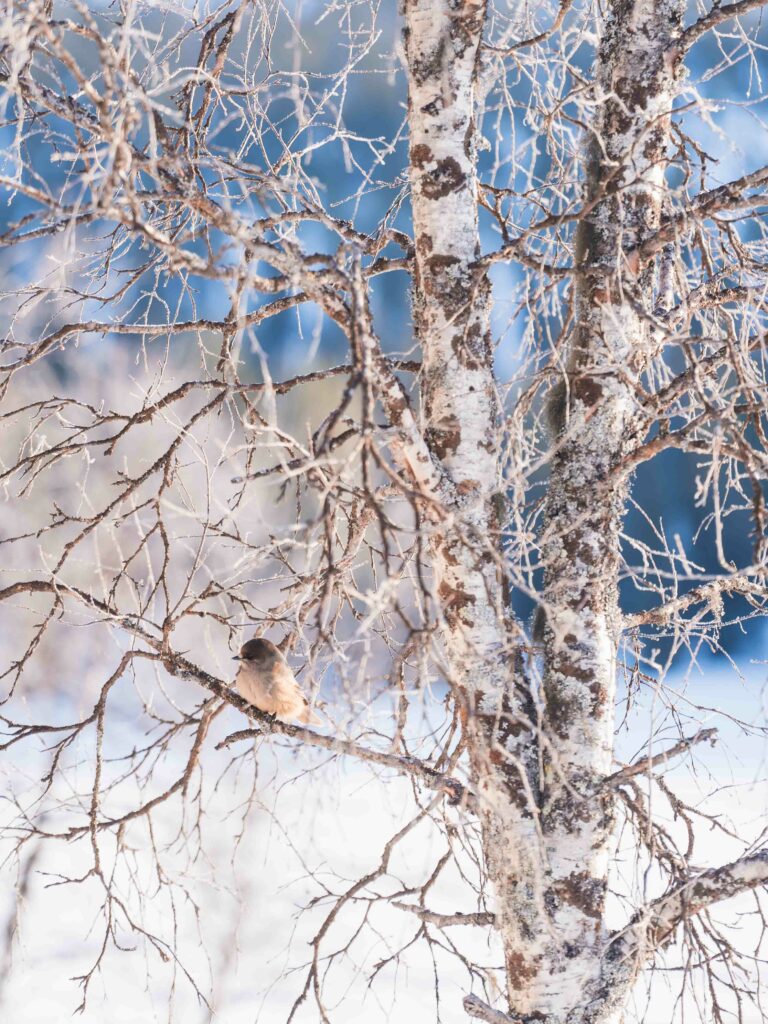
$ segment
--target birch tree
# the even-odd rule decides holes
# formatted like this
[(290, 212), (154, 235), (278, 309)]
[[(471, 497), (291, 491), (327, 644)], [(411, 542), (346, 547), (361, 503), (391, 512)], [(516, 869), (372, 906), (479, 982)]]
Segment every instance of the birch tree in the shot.
[[(682, 987), (700, 973), (709, 999), (698, 1019), (759, 1019), (759, 947), (739, 948), (710, 915), (723, 902), (751, 891), (759, 924), (768, 850), (758, 828), (730, 863), (710, 861), (696, 817), (663, 776), (683, 758), (706, 762), (718, 721), (677, 693), (668, 673), (682, 659), (721, 649), (721, 629), (735, 621), (756, 632), (766, 608), (766, 196), (763, 30), (760, 0), (688, 7), (679, 0), (540, 3), (445, 0), (287, 6), (258, 0), (172, 5), (130, 0), (108, 5), (6, 0), (2, 11), (4, 336), (2, 340), (4, 648), (3, 757), (33, 767), (34, 786), (10, 787), (7, 858), (19, 868), (19, 915), (41, 848), (82, 847), (89, 867), (66, 885), (96, 882), (101, 943), (79, 986), (86, 1007), (94, 978), (126, 931), (165, 961), (183, 962), (182, 938), (144, 923), (137, 849), (156, 859), (159, 890), (178, 888), (152, 824), (171, 804), (183, 806), (186, 855), (198, 850), (220, 779), (253, 771), (271, 746), (369, 765), (389, 779), (409, 779), (413, 807), (366, 876), (318, 888), (319, 919), (288, 1019), (333, 1021), (330, 969), (352, 961), (388, 906), (413, 922), (412, 937), (377, 961), (370, 984), (421, 943), (435, 956), (437, 998), (446, 971), (459, 972), (467, 997), (444, 1011), (497, 1024), (620, 1024), (640, 978), (676, 949)], [(231, 687), (231, 656), (254, 632), (277, 641), (327, 722), (317, 729), (277, 721), (248, 706)], [(644, 506), (634, 475), (674, 450), (691, 470), (696, 488), (684, 497), (717, 555), (714, 574), (659, 521), (652, 544), (627, 530), (627, 511)], [(393, 860), (427, 822), (444, 849), (419, 883), (397, 884)], [(434, 881), (455, 867), (474, 903), (448, 913), (429, 905)], [(619, 899), (617, 844), (626, 837), (642, 870)], [(631, 721), (638, 757), (617, 760), (616, 733)], [(731, 146), (733, 116), (749, 118), (755, 144)], [(751, 534), (751, 558), (733, 558), (733, 530)], [(495, 963), (483, 962), (467, 932), (487, 938)], [(410, 321), (398, 322), (396, 292), (409, 297)], [(684, 843), (664, 816), (683, 824)]]

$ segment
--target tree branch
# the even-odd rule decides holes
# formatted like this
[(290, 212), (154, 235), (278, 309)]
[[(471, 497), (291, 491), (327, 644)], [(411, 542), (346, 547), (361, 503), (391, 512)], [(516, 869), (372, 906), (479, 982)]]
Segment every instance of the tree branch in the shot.
[(685, 209), (665, 220), (656, 233), (647, 238), (637, 248), (629, 250), (624, 254), (628, 265), (641, 264), (649, 259), (662, 249), (664, 245), (678, 237), (692, 221), (709, 217), (718, 212), (735, 210), (765, 203), (766, 199), (762, 193), (748, 196), (744, 194), (744, 190), (764, 186), (768, 180), (768, 166), (764, 166), (738, 178), (701, 193), (693, 198)]
[(685, 920), (720, 902), (746, 891), (768, 884), (768, 846), (758, 851), (723, 866), (709, 869), (685, 881), (637, 912), (628, 926), (614, 936), (606, 947), (605, 959), (615, 964), (621, 963), (630, 983), (648, 958), (671, 937), (678, 926)]
[(672, 938), (677, 927), (685, 920), (726, 899), (768, 883), (768, 847), (726, 865), (709, 869), (675, 886), (668, 892), (637, 912), (626, 927), (613, 935), (606, 945), (601, 969), (602, 983), (599, 996), (593, 1000), (590, 1020), (601, 1022), (614, 1019), (612, 1013), (623, 1004), (627, 994), (647, 962), (662, 945)]
[(488, 51), (508, 56), (522, 49), (533, 46), (545, 41), (561, 28), (566, 15), (573, 4), (573, 0), (560, 0), (558, 12), (550, 27), (529, 38), (520, 41), (505, 47), (496, 47), (485, 44), (483, 48)]
[(709, 31), (728, 20), (739, 17), (765, 5), (765, 0), (741, 0), (726, 6), (716, 6), (706, 15), (687, 28), (680, 37), (679, 44), (682, 48), (687, 50), (700, 38)]
[(465, 925), (486, 926), (495, 924), (496, 918), (493, 913), (486, 912), (443, 914), (431, 911), (424, 907), (393, 901), (390, 905), (413, 914), (421, 920), (441, 928), (459, 925)]
[(237, 707), (259, 722), (259, 727), (241, 730), (231, 734), (218, 744), (216, 749), (222, 749), (242, 740), (251, 740), (267, 734), (275, 733), (297, 739), (309, 745), (326, 749), (337, 754), (343, 754), (391, 768), (401, 773), (420, 778), (428, 787), (448, 794), (451, 805), (460, 804), (468, 810), (476, 810), (476, 797), (454, 778), (438, 771), (414, 757), (390, 754), (374, 750), (351, 741), (332, 736), (326, 736), (307, 728), (285, 723), (259, 711), (240, 698), (233, 694), (234, 699), (226, 698)]
[(611, 787), (617, 787), (632, 778), (648, 772), (659, 765), (667, 762), (700, 742), (708, 740), (714, 745), (717, 735), (717, 728), (710, 728), (702, 730), (690, 737), (685, 737), (666, 750), (651, 756), (645, 757), (621, 769), (605, 779), (604, 786)]
[(367, 294), (363, 286), (362, 270), (359, 259), (355, 259), (352, 270), (351, 287), (353, 302), (352, 329), (357, 334), (363, 373), (375, 392), (395, 432), (391, 447), (395, 459), (400, 468), (407, 472), (427, 497), (438, 500), (453, 497), (453, 488), (443, 469), (433, 457), (422, 434), (404, 389), (382, 352), (373, 330)]
[(469, 1016), (486, 1022), (486, 1024), (520, 1024), (519, 1020), (491, 1007), (477, 996), (473, 994), (465, 997), (463, 1001), (463, 1005), (465, 1010)]
[(432, 768), (415, 757), (390, 754), (374, 750), (349, 740), (324, 735), (307, 728), (283, 722), (258, 710), (242, 698), (223, 681), (195, 665), (180, 654), (170, 651), (132, 616), (119, 616), (103, 602), (80, 590), (53, 581), (29, 580), (18, 582), (0, 590), (0, 601), (22, 593), (47, 593), (61, 596), (73, 596), (88, 606), (98, 611), (147, 644), (152, 650), (154, 659), (161, 661), (166, 670), (174, 677), (194, 681), (219, 698), (258, 722), (258, 728), (243, 729), (231, 734), (219, 743), (216, 749), (223, 749), (240, 740), (253, 739), (266, 734), (284, 735), (307, 744), (375, 763), (421, 779), (429, 788), (446, 793), (451, 804), (475, 812), (477, 808), (477, 797), (457, 780)]
[(740, 593), (764, 598), (766, 594), (765, 586), (747, 579), (742, 573), (738, 575), (715, 580), (691, 589), (686, 593), (655, 608), (624, 617), (624, 629), (628, 630), (644, 625), (655, 625), (662, 626), (668, 624), (676, 614), (696, 604), (704, 602), (711, 608), (715, 608), (722, 603), (722, 599), (724, 594)]
[(768, 883), (768, 846), (757, 852), (720, 867), (710, 869), (693, 878), (686, 881), (655, 901), (637, 915), (638, 947), (644, 942), (652, 950), (659, 947), (685, 919), (699, 913), (716, 903)]

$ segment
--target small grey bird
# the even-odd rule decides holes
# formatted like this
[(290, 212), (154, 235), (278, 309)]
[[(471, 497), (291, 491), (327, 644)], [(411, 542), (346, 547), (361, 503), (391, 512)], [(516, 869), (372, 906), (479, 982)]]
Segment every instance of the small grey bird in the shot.
[(241, 662), (235, 681), (237, 692), (247, 701), (261, 711), (285, 721), (295, 719), (304, 724), (322, 724), (322, 720), (312, 711), (286, 660), (278, 649), (271, 641), (259, 637), (246, 642), (234, 658)]

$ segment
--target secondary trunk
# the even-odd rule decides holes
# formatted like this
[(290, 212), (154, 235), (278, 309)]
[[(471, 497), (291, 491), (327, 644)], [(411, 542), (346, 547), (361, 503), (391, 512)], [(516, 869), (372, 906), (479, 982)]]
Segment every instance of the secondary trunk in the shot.
[(654, 304), (654, 268), (637, 250), (660, 223), (665, 165), (678, 62), (675, 43), (680, 34), (683, 4), (664, 0), (618, 0), (611, 5), (599, 53), (596, 81), (604, 102), (599, 106), (586, 149), (586, 202), (593, 208), (579, 225), (575, 244), (574, 329), (567, 377), (553, 392), (550, 418), (559, 443), (552, 464), (543, 550), (546, 567), (545, 603), (545, 731), (552, 745), (543, 748), (542, 827), (551, 882), (553, 934), (539, 1008), (562, 1016), (586, 984), (595, 984), (606, 937), (602, 922), (614, 827), (612, 797), (601, 786), (612, 765), (617, 650), (622, 626), (618, 603), (619, 533), (626, 497), (626, 478), (619, 468), (636, 421), (636, 386), (654, 353), (650, 319)]
[(406, 47), (409, 75), (410, 168), (416, 253), (415, 320), (423, 355), (422, 397), (425, 437), (452, 484), (450, 523), (433, 541), (434, 569), (453, 687), (465, 710), (467, 744), (481, 807), (486, 864), (495, 888), (497, 925), (504, 945), (510, 1010), (514, 1018), (574, 1023), (621, 1019), (605, 966), (604, 904), (614, 825), (613, 798), (601, 785), (612, 766), (616, 658), (621, 625), (618, 605), (619, 535), (627, 488), (619, 466), (633, 419), (633, 386), (650, 359), (652, 340), (644, 313), (653, 309), (654, 268), (638, 256), (638, 247), (659, 224), (670, 111), (675, 88), (682, 6), (678, 0), (614, 0), (608, 15), (596, 69), (596, 113), (585, 151), (585, 216), (576, 235), (573, 303), (576, 314), (566, 379), (552, 391), (551, 416), (556, 453), (552, 461), (542, 545), (545, 564), (543, 690), (538, 708), (519, 671), (492, 546), (495, 531), (494, 496), (500, 475), (496, 451), (498, 415), (489, 330), (489, 283), (477, 266), (478, 240), (474, 90), (485, 3), (407, 0)]

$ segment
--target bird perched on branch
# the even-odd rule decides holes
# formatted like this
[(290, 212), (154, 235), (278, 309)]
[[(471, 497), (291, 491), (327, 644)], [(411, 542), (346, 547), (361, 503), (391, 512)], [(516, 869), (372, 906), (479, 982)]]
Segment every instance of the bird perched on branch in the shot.
[(247, 701), (259, 710), (285, 721), (296, 720), (304, 724), (322, 724), (322, 720), (312, 711), (284, 656), (271, 641), (261, 638), (256, 638), (246, 642), (234, 658), (241, 663), (235, 681), (237, 692)]

